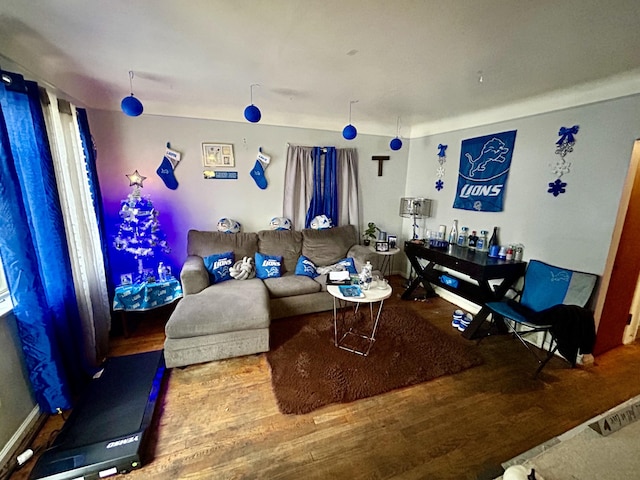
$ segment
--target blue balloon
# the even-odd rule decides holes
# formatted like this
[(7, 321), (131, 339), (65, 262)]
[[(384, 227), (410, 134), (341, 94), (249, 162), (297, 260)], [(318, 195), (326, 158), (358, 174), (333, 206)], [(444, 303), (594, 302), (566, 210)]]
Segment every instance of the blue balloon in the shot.
[(244, 111), (244, 116), (249, 122), (256, 123), (260, 121), (261, 117), (261, 113), (259, 109), (259, 108), (252, 104), (248, 106), (247, 106)]
[(343, 137), (348, 140), (350, 140), (354, 139), (357, 135), (357, 129), (351, 124), (348, 125), (343, 128)]
[(399, 150), (402, 146), (402, 141), (397, 137), (393, 139), (392, 139), (390, 143), (390, 148), (395, 151)]
[(126, 115), (131, 116), (138, 116), (142, 114), (143, 110), (143, 106), (141, 102), (131, 94), (130, 96), (124, 98), (121, 102), (121, 109)]

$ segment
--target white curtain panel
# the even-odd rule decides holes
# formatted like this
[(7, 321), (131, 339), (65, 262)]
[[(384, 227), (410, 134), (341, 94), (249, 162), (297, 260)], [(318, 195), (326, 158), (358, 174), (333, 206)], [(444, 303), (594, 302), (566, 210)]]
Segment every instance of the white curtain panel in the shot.
[(110, 311), (104, 262), (97, 220), (93, 209), (86, 167), (86, 161), (82, 145), (74, 106), (63, 100), (59, 100), (55, 94), (47, 91), (43, 106), (48, 134), (51, 147), (57, 186), (63, 215), (68, 246), (70, 254), (74, 285), (81, 318), (84, 341), (84, 356), (88, 365), (98, 366), (107, 355), (110, 324)]
[(360, 217), (359, 212), (358, 162), (358, 157), (356, 148), (345, 148), (343, 149), (337, 149), (337, 173), (338, 177), (339, 201), (338, 205), (339, 213), (339, 225), (345, 225), (350, 224), (356, 226), (359, 234)]
[(313, 191), (313, 174), (312, 147), (288, 145), (285, 174), (283, 209), (283, 216), (290, 219), (292, 224), (292, 228), (296, 230), (302, 230), (305, 226), (306, 213), (312, 197)]
[[(306, 214), (310, 204), (313, 192), (313, 170), (312, 151), (313, 147), (289, 145), (287, 149), (283, 207), (283, 215), (291, 220), (294, 230), (302, 230), (305, 226)], [(337, 170), (339, 225), (353, 224), (359, 230), (359, 208), (358, 161), (357, 150), (352, 148), (337, 149)]]

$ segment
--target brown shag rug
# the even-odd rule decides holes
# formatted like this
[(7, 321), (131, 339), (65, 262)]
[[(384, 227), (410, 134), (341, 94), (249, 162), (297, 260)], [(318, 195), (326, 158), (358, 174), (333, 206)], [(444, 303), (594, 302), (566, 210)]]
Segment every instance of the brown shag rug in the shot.
[[(334, 346), (333, 318), (331, 311), (273, 321), (270, 328), (270, 351), (266, 354), (271, 369), (272, 384), (280, 411), (286, 414), (303, 414), (332, 403), (345, 403), (459, 372), (484, 363), (475, 346), (463, 340), (446, 334), (406, 307), (400, 305), (383, 308), (375, 343), (367, 357), (345, 351)], [(369, 310), (365, 307), (354, 325), (361, 332), (370, 332)], [(351, 325), (352, 317), (347, 314), (347, 322)], [(364, 347), (353, 342), (351, 346)]]

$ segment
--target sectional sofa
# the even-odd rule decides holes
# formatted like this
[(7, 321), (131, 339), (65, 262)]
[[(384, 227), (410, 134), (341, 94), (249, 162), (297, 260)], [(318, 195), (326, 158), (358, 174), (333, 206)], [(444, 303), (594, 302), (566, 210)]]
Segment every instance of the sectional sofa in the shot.
[[(300, 314), (329, 310), (333, 308), (333, 300), (326, 290), (327, 273), (312, 277), (295, 273), (300, 257), (304, 256), (317, 267), (331, 267), (346, 258), (351, 258), (358, 272), (368, 260), (377, 268), (379, 256), (369, 248), (358, 244), (358, 230), (352, 224), (323, 230), (306, 229), (301, 231), (285, 230), (265, 230), (257, 232), (231, 234), (218, 232), (192, 230), (188, 232), (187, 257), (180, 274), (184, 296), (179, 302), (166, 325), (165, 360), (168, 368), (269, 351), (269, 325), (272, 320)], [(283, 257), (279, 276), (264, 279), (254, 278), (239, 280), (234, 279), (213, 283), (204, 259), (212, 255), (232, 251), (237, 261), (247, 257), (255, 258), (257, 252), (263, 255)]]

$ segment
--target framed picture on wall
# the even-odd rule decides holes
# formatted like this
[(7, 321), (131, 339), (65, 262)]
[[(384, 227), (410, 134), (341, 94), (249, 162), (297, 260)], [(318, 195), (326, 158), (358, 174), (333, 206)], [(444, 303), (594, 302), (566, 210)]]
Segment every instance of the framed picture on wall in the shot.
[(202, 143), (203, 167), (235, 167), (235, 162), (232, 144), (210, 143)]

